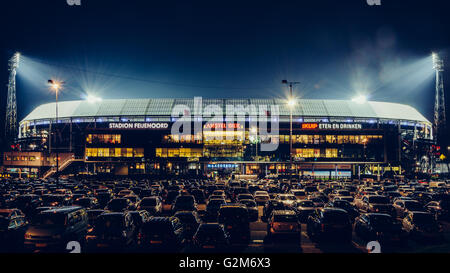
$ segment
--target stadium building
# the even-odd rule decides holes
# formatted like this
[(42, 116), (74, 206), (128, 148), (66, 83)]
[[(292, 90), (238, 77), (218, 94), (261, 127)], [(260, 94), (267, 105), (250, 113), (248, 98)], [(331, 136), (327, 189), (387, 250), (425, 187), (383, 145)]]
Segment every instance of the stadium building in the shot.
[[(188, 111), (183, 112), (186, 117), (192, 115), (192, 129), (195, 121), (208, 130), (185, 135), (172, 135), (171, 129), (178, 118), (172, 116), (173, 108), (180, 104), (194, 109), (195, 99), (166, 99), (113, 99), (94, 102), (84, 101), (64, 101), (58, 103), (58, 121), (55, 117), (55, 103), (44, 104), (37, 107), (20, 122), (19, 135), (13, 151), (4, 154), (4, 164), (9, 173), (41, 177), (47, 177), (55, 173), (56, 151), (59, 155), (60, 174), (148, 175), (181, 174), (214, 175), (226, 173), (275, 175), (292, 174), (327, 179), (339, 177), (357, 177), (363, 175), (402, 175), (420, 171), (427, 162), (427, 157), (433, 137), (432, 124), (414, 108), (407, 105), (382, 102), (359, 102), (340, 100), (299, 100), (293, 108), (288, 108), (285, 101), (280, 99), (205, 99), (201, 101), (202, 109), (207, 109), (209, 105), (218, 105), (223, 110), (228, 105), (247, 107), (249, 105), (279, 108), (279, 112), (275, 119), (279, 127), (277, 135), (272, 135), (270, 141), (278, 145), (277, 150), (269, 151), (261, 149), (266, 139), (259, 137), (260, 123), (254, 126), (251, 115), (246, 116), (244, 124), (225, 119), (207, 124), (210, 117), (203, 111), (199, 117)], [(290, 164), (290, 116), (292, 110), (292, 147), (293, 165)], [(276, 115), (268, 110), (264, 113), (270, 119)], [(227, 128), (233, 130), (217, 130)]]

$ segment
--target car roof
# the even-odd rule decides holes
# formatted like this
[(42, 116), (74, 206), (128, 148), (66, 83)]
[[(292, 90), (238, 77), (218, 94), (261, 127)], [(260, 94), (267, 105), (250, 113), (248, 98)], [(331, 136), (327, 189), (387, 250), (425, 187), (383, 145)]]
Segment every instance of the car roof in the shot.
[(82, 207), (78, 206), (67, 206), (65, 207), (53, 208), (46, 210), (42, 211), (41, 213), (45, 214), (50, 213), (68, 213), (76, 211), (82, 209)]

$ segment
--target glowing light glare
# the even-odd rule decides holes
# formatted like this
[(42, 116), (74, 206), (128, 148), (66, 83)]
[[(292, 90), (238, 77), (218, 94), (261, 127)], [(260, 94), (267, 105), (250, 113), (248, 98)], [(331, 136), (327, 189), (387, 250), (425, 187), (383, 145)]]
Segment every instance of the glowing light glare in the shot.
[(359, 103), (357, 104), (362, 104), (366, 102), (367, 102), (367, 97), (363, 95), (359, 95), (355, 97), (351, 100), (354, 102)]
[(293, 98), (289, 98), (291, 99), (288, 99), (287, 103), (289, 107), (294, 107), (296, 104), (296, 100)]
[(49, 84), (51, 88), (57, 92), (58, 92), (59, 88), (60, 89), (62, 85), (62, 83), (55, 80), (48, 80), (48, 84)]
[(102, 99), (101, 98), (94, 95), (91, 95), (91, 94), (87, 96), (86, 100), (90, 103), (94, 103), (102, 101)]

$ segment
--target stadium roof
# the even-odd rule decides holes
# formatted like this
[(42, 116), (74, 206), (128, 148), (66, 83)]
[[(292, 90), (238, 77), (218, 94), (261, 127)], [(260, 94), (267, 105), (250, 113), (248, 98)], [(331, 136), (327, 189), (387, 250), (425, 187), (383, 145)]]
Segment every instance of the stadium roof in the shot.
[[(410, 106), (402, 104), (370, 101), (362, 103), (344, 100), (324, 100), (302, 99), (294, 107), (292, 115), (306, 117), (335, 117), (358, 118), (366, 118), (400, 120), (430, 123), (427, 119), (414, 108)], [(84, 100), (70, 101), (63, 101), (58, 103), (58, 118), (109, 117), (144, 116), (171, 116), (172, 110), (175, 105), (187, 105), (190, 109), (194, 109), (194, 99), (108, 99), (93, 103)], [(289, 110), (286, 106), (286, 102), (281, 99), (202, 99), (203, 109), (208, 105), (215, 104), (221, 106), (225, 111), (225, 105), (241, 105), (245, 106), (252, 104), (257, 106), (262, 105), (279, 105), (280, 112), (280, 116), (285, 116), (289, 115)], [(37, 107), (21, 121), (27, 121), (55, 119), (55, 103), (47, 103)]]

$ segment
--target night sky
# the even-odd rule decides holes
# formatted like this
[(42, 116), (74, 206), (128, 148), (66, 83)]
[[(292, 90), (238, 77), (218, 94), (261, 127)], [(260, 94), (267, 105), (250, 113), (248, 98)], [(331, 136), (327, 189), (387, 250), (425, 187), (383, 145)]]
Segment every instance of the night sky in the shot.
[(426, 1), (382, 0), (382, 6), (370, 6), (363, 0), (255, 1), (231, 1), (227, 0), (193, 1), (81, 0), (81, 6), (68, 6), (66, 0), (16, 1), (2, 1), (1, 16), (2, 33), (0, 73), (2, 90), (1, 108), (4, 112), (8, 76), (7, 60), (16, 50), (24, 54), (24, 63), (19, 69), (17, 80), (18, 112), (19, 120), (40, 104), (53, 101), (54, 97), (46, 88), (46, 80), (51, 77), (57, 77), (66, 81), (66, 87), (61, 96), (61, 100), (81, 99), (88, 91), (104, 98), (202, 97), (241, 98), (255, 97), (268, 98), (283, 98), (286, 90), (281, 84), (282, 79), (301, 82), (294, 92), (301, 98), (319, 98), (350, 99), (360, 92), (368, 94), (371, 100), (397, 102), (413, 105), (432, 121), (434, 93), (434, 81), (430, 58), (432, 50), (446, 55), (450, 43), (449, 10), (445, 5), (446, 1)]

